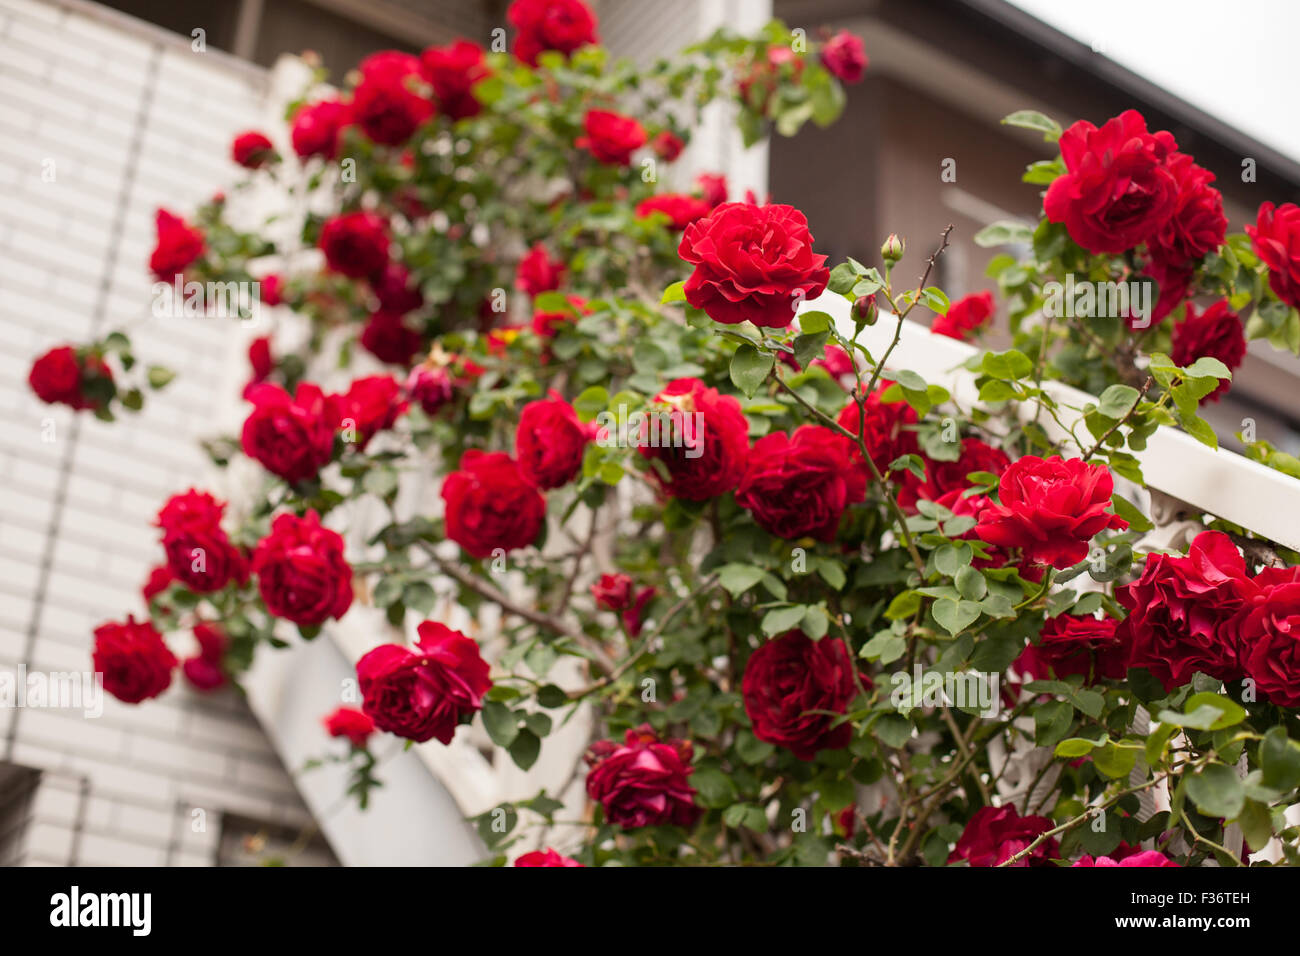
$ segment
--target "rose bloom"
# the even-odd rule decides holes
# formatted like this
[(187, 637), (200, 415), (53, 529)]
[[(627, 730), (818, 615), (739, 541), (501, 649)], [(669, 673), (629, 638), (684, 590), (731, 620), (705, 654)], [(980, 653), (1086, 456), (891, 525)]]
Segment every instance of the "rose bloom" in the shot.
[(643, 627), (645, 608), (658, 592), (654, 586), (647, 586), (638, 591), (628, 606), (622, 611), (622, 622), (629, 636), (634, 638), (640, 635)]
[(589, 797), (602, 805), (606, 818), (624, 829), (664, 825), (692, 827), (704, 811), (693, 802), (697, 792), (689, 783), (693, 750), (690, 742), (669, 738), (662, 741), (648, 723), (627, 731), (623, 745), (606, 739), (593, 744), (585, 757), (589, 767), (586, 786)]
[(1199, 166), (1187, 154), (1175, 153), (1169, 158), (1167, 168), (1177, 184), (1177, 196), (1173, 212), (1168, 220), (1148, 241), (1148, 248), (1153, 257), (1181, 268), (1223, 245), (1227, 225), (1221, 194), (1210, 185), (1216, 178), (1213, 173)]
[(823, 45), (820, 54), (820, 59), (825, 68), (844, 83), (853, 84), (861, 82), (868, 64), (865, 48), (861, 38), (842, 29)]
[(632, 599), (633, 580), (629, 575), (621, 573), (614, 574), (603, 574), (597, 583), (592, 585), (591, 591), (598, 607), (615, 612), (619, 612), (627, 608)]
[(591, 431), (580, 423), (573, 407), (556, 392), (552, 391), (549, 399), (531, 402), (523, 407), (516, 433), (515, 452), (519, 470), (525, 479), (544, 491), (569, 483), (579, 473)]
[(1089, 686), (1098, 679), (1123, 680), (1127, 674), (1127, 649), (1116, 633), (1119, 622), (1112, 618), (1060, 614), (1046, 621), (1040, 633), (1038, 643), (1026, 647), (1012, 665), (1013, 669), (1027, 681), (1082, 675)]
[(745, 667), (742, 688), (744, 706), (757, 739), (791, 750), (800, 760), (812, 760), (818, 751), (840, 749), (847, 746), (852, 736), (852, 726), (846, 721), (832, 728), (833, 717), (826, 713), (844, 714), (857, 692), (853, 674), (853, 665), (841, 641), (829, 637), (814, 642), (797, 629), (765, 643), (751, 655)]
[(135, 703), (160, 695), (170, 684), (177, 659), (167, 647), (160, 634), (149, 621), (137, 622), (132, 615), (124, 622), (107, 622), (94, 630), (93, 666), (96, 673), (103, 674), (103, 688), (125, 703)]
[(269, 534), (259, 542), (253, 552), (252, 569), (257, 576), (259, 591), (269, 613), (304, 627), (318, 626), (330, 618), (341, 618), (353, 602), (352, 571), (344, 556), (344, 542), (339, 534), (322, 526), (316, 510), (309, 510), (301, 517), (286, 513), (279, 515), (273, 520)]
[(945, 314), (936, 316), (931, 327), (932, 332), (965, 341), (990, 322), (995, 310), (992, 294), (986, 290), (965, 296), (952, 303)]
[(332, 457), (336, 419), (327, 399), (316, 384), (300, 383), (293, 398), (277, 384), (260, 384), (248, 389), (245, 397), (255, 406), (242, 428), (241, 445), (244, 453), (274, 474), (292, 484), (315, 477), (319, 471)]
[(646, 131), (635, 118), (610, 111), (593, 109), (586, 112), (583, 122), (585, 134), (574, 142), (577, 148), (586, 149), (600, 162), (604, 164), (626, 166), (631, 162), (632, 153), (646, 143), (647, 137)]
[(194, 634), (200, 649), (199, 653), (182, 662), (182, 672), (188, 682), (198, 690), (205, 692), (215, 690), (226, 684), (228, 679), (224, 667), (223, 661), (228, 642), (226, 637), (219, 627), (213, 624), (202, 622), (194, 626)]
[(355, 431), (354, 441), (359, 451), (363, 449), (378, 432), (391, 428), (408, 407), (403, 399), (401, 385), (391, 375), (376, 375), (358, 378), (351, 383), (347, 392), (331, 396), (329, 401), (337, 417), (338, 429)]
[(1267, 568), (1253, 579), (1256, 591), (1226, 630), (1236, 638), (1244, 671), (1271, 704), (1289, 708), (1300, 706), (1300, 567), (1283, 568)]
[(416, 742), (424, 742), (434, 738), (449, 745), (459, 724), (467, 721), (481, 708), (484, 695), (490, 690), (489, 667), (475, 642), (463, 634), (437, 622), (425, 621), (419, 625), (416, 650), (394, 644), (381, 645), (365, 654), (356, 664), (364, 711), (373, 721), (376, 728)]
[(696, 178), (695, 182), (703, 198), (711, 208), (715, 208), (727, 201), (728, 193), (728, 184), (725, 174), (700, 173)]
[[(852, 399), (838, 415), (837, 423), (855, 436), (862, 435), (872, 461), (883, 476), (891, 463), (903, 455), (918, 453), (917, 433), (908, 427), (917, 423), (917, 413), (905, 401), (885, 402), (882, 395), (894, 383), (882, 380), (879, 387), (866, 398), (862, 409)], [(861, 452), (854, 441), (853, 457), (855, 461), (861, 461)], [(864, 461), (861, 468), (867, 469)], [(865, 416), (865, 430), (862, 424)]]
[(1300, 207), (1290, 202), (1276, 207), (1271, 201), (1260, 205), (1256, 223), (1245, 225), (1245, 232), (1250, 236), (1255, 253), (1267, 267), (1270, 288), (1281, 301), (1291, 306), (1300, 308)]
[(1243, 558), (1226, 535), (1211, 530), (1197, 535), (1185, 557), (1149, 553), (1139, 580), (1115, 589), (1115, 598), (1130, 612), (1116, 631), (1129, 650), (1129, 667), (1146, 667), (1169, 691), (1188, 683), (1197, 670), (1224, 681), (1240, 678), (1242, 671), (1238, 655), (1239, 641), (1230, 622), (1253, 591)]
[[(1041, 834), (1053, 828), (1052, 821), (1044, 817), (1033, 815), (1021, 817), (1012, 805), (995, 808), (987, 805), (980, 808), (967, 823), (963, 832), (949, 858), (949, 864), (965, 859), (971, 867), (994, 867), (1023, 850)], [(1019, 867), (1048, 867), (1057, 865), (1052, 861), (1059, 859), (1059, 844), (1055, 838), (1048, 838), (1015, 865)]]
[(380, 304), (380, 310), (398, 315), (402, 315), (420, 308), (423, 304), (423, 296), (418, 284), (412, 282), (412, 274), (405, 266), (398, 262), (391, 262), (380, 272), (370, 276), (369, 280), (372, 288)]
[(788, 539), (810, 536), (823, 541), (833, 541), (844, 511), (850, 505), (864, 500), (866, 483), (862, 470), (852, 467), (851, 443), (843, 436), (819, 425), (802, 425), (790, 436), (777, 431), (760, 439), (749, 452), (745, 472), (736, 491), (736, 502), (751, 512), (756, 522), (771, 534)]
[(734, 489), (742, 477), (749, 448), (748, 425), (738, 400), (708, 387), (699, 379), (683, 378), (672, 381), (655, 398), (653, 402), (669, 406), (669, 424), (660, 423), (658, 445), (648, 444), (652, 437), (644, 434), (637, 439), (639, 455), (661, 461), (669, 476), (666, 480), (655, 468), (650, 473), (667, 496), (696, 501), (709, 500)]
[(165, 209), (159, 208), (155, 216), (157, 239), (150, 258), (150, 269), (159, 280), (172, 281), (176, 274), (183, 273), (185, 268), (201, 257), (205, 250), (205, 242), (202, 230), (189, 226), (183, 219), (172, 214)]
[(158, 513), (156, 525), (163, 531), (162, 541), (171, 575), (193, 592), (201, 594), (219, 591), (232, 581), (242, 583), (247, 580), (248, 568), (244, 554), (232, 544), (220, 524), (226, 504), (208, 493), (192, 490), (172, 496)]
[(442, 490), (445, 507), (446, 535), (476, 558), (485, 558), (498, 548), (508, 552), (534, 543), (546, 519), (546, 501), (536, 488), (526, 480), (516, 462), (504, 452), (486, 453), (472, 448), (462, 455), (459, 468), (445, 479)]
[[(574, 315), (565, 311), (557, 311), (549, 312), (540, 311), (532, 313), (531, 326), (535, 334), (544, 339), (553, 338), (564, 325), (574, 322)], [(565, 297), (573, 311), (580, 315), (586, 315), (591, 313), (591, 309), (587, 307), (586, 300), (576, 295), (570, 295)]]
[(999, 486), (999, 504), (990, 505), (980, 514), (975, 533), (983, 541), (1005, 548), (1021, 548), (1028, 563), (1048, 564), (1059, 569), (1069, 567), (1083, 560), (1088, 554), (1088, 544), (1094, 535), (1106, 528), (1124, 529), (1128, 523), (1110, 511), (1114, 480), (1105, 466), (1088, 464), (1081, 459), (1043, 458), (1024, 456), (1011, 464), (1002, 475)]
[(922, 482), (910, 471), (901, 472), (898, 502), (906, 511), (915, 511), (916, 502), (921, 499), (936, 501), (952, 490), (963, 490), (971, 486), (967, 476), (974, 472), (988, 472), (1000, 476), (1011, 463), (1006, 453), (975, 437), (962, 438), (960, 457), (955, 461), (935, 461), (925, 458), (926, 479)]
[(382, 362), (404, 366), (408, 366), (421, 351), (423, 339), (420, 333), (408, 327), (400, 314), (380, 310), (372, 314), (363, 329), (359, 339), (360, 345)]
[(80, 358), (73, 346), (59, 346), (50, 350), (35, 360), (29, 372), (28, 383), (34, 394), (47, 404), (65, 404), (77, 410), (100, 408), (106, 404), (103, 393), (115, 394), (111, 369), (100, 357), (92, 352)]
[(312, 156), (320, 156), (328, 160), (335, 158), (338, 154), (341, 130), (351, 122), (348, 108), (337, 99), (327, 99), (312, 103), (305, 104), (296, 111), (292, 120), (290, 135), (292, 146), (296, 154), (304, 160)]
[[(1158, 294), (1150, 319), (1150, 326), (1158, 325), (1180, 305), (1190, 294), (1194, 271), (1190, 268), (1182, 268), (1166, 265), (1160, 260), (1153, 260), (1146, 266), (1145, 275), (1157, 282)], [(1140, 331), (1134, 324), (1137, 318), (1131, 317), (1126, 321), (1132, 331)]]
[(421, 124), (433, 114), (433, 106), (430, 100), (413, 89), (422, 79), (419, 59), (414, 56), (396, 51), (382, 51), (365, 58), (358, 67), (362, 79), (354, 91), (350, 109), (352, 119), (373, 142), (390, 146), (404, 145)]
[(142, 596), (146, 605), (150, 605), (154, 598), (166, 591), (175, 580), (168, 566), (164, 564), (153, 567), (146, 582), (142, 587)]
[(1177, 145), (1169, 132), (1148, 133), (1144, 117), (1135, 110), (1128, 110), (1098, 128), (1081, 119), (1063, 132), (1059, 144), (1067, 173), (1055, 179), (1048, 188), (1043, 207), (1049, 221), (1065, 224), (1073, 241), (1094, 254), (1121, 253), (1141, 243), (1164, 226), (1176, 207), (1179, 189), (1165, 162)]
[(1158, 851), (1151, 850), (1137, 852), (1120, 859), (1104, 856), (1094, 858), (1089, 855), (1085, 855), (1075, 862), (1071, 867), (1160, 867), (1164, 868), (1171, 867), (1178, 868), (1179, 864)]
[(463, 39), (459, 39), (446, 47), (430, 47), (423, 51), (420, 58), (423, 73), (433, 86), (439, 111), (454, 121), (478, 115), (482, 107), (472, 92), (473, 85), (489, 76), (491, 72), (486, 63), (483, 49), (476, 44)]
[(250, 131), (237, 135), (232, 144), (232, 159), (240, 166), (250, 169), (257, 169), (276, 158), (274, 146), (263, 133), (255, 131)]
[(335, 738), (346, 737), (353, 747), (360, 749), (365, 747), (369, 738), (376, 730), (374, 721), (364, 712), (355, 708), (341, 706), (325, 717), (322, 721), (329, 735)]
[(514, 867), (574, 867), (583, 868), (584, 865), (573, 859), (562, 855), (553, 849), (548, 848), (544, 851), (533, 851), (522, 855), (515, 860)]
[(657, 156), (667, 162), (673, 162), (679, 157), (685, 147), (684, 141), (670, 130), (662, 130), (651, 140), (651, 146)]
[(672, 229), (680, 232), (691, 223), (710, 214), (711, 208), (706, 200), (685, 194), (661, 194), (642, 201), (636, 207), (637, 218), (647, 218), (657, 213), (666, 216)]
[[(1231, 310), (1227, 300), (1220, 300), (1199, 313), (1194, 303), (1188, 302), (1184, 320), (1173, 326), (1172, 360), (1181, 367), (1189, 366), (1199, 358), (1208, 356), (1218, 359), (1233, 372), (1243, 363), (1247, 347), (1243, 326), (1237, 314)], [(1218, 402), (1231, 386), (1231, 380), (1220, 380), (1216, 389), (1201, 399), (1202, 402)]]
[(435, 415), (448, 402), (454, 397), (454, 387), (451, 378), (445, 368), (421, 365), (413, 368), (407, 379), (405, 387), (408, 400), (419, 405), (427, 415)]
[(544, 292), (558, 289), (564, 279), (566, 268), (562, 260), (551, 259), (545, 246), (540, 242), (533, 245), (529, 251), (519, 262), (516, 280), (520, 289), (530, 296), (536, 296)]
[(252, 384), (258, 384), (266, 380), (271, 374), (275, 365), (270, 346), (270, 336), (260, 336), (250, 342), (248, 350), (248, 358), (252, 375)]
[(358, 211), (337, 216), (327, 221), (322, 228), (319, 245), (331, 270), (352, 278), (359, 278), (382, 273), (389, 261), (389, 247), (388, 224), (384, 218), (372, 212)]
[(518, 59), (533, 66), (537, 66), (539, 54), (547, 50), (553, 50), (566, 55), (583, 46), (599, 42), (596, 30), (596, 20), (590, 9), (579, 0), (514, 0), (507, 12), (507, 19), (517, 32), (512, 50)]
[(829, 277), (825, 256), (812, 253), (813, 238), (803, 214), (792, 206), (724, 203), (686, 228), (678, 250), (680, 258), (695, 266), (683, 289), (689, 305), (706, 312), (714, 320), (728, 325), (748, 320), (761, 327), (786, 328), (792, 320), (799, 300), (816, 298), (824, 291)]

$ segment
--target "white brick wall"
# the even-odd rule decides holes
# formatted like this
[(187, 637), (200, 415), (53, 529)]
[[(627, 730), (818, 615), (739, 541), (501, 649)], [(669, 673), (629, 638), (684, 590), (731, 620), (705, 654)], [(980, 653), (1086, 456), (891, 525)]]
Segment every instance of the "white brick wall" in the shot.
[[(87, 3), (0, 0), (0, 439), (0, 669), (88, 671), (94, 626), (143, 609), (139, 586), (161, 554), (151, 522), (165, 496), (205, 480), (205, 461), (195, 442), (211, 429), (212, 396), (235, 387), (243, 371), (232, 329), (219, 321), (151, 318), (147, 257), (153, 245), (153, 212), (161, 204), (183, 214), (233, 177), (227, 151), (233, 134), (260, 122), (265, 74), (214, 52), (193, 53), (187, 43)], [(28, 808), (17, 860), (26, 864), (209, 865), (215, 860), (223, 811), (292, 827), (305, 825), (309, 815), (258, 725), (232, 691), (203, 696), (187, 689), (179, 675), (165, 697), (133, 707), (108, 698), (102, 718), (86, 720), (79, 711), (0, 709), (0, 761), (43, 771)], [(31, 359), (53, 345), (90, 338), (116, 328), (128, 330), (140, 359), (174, 367), (180, 378), (142, 412), (111, 425), (38, 403), (25, 384)], [(172, 648), (181, 657), (193, 653), (192, 639), (179, 635)], [(41, 441), (45, 420), (54, 422), (55, 442)], [(194, 809), (204, 810), (206, 830), (193, 827)], [(41, 180), (46, 161), (54, 163), (55, 182)], [(8, 779), (0, 769), (0, 807)]]

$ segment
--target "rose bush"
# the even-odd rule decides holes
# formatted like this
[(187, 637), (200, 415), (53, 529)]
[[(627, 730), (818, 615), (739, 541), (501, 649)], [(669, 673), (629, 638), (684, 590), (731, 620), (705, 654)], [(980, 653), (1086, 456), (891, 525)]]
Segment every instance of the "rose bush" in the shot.
[[(746, 142), (832, 121), (868, 62), (861, 41), (843, 34), (809, 45), (777, 23), (753, 38), (724, 31), (645, 71), (608, 59), (592, 12), (579, 0), (515, 0), (512, 54), (469, 44), (369, 57), (342, 91), (309, 90), (289, 114), (286, 151), (237, 145), (255, 177), (298, 162), (299, 243), (275, 243), (229, 223), (223, 199), (184, 218), (161, 212), (151, 269), (162, 278), (268, 279), (278, 328), (253, 346), (242, 433), (207, 443), (218, 466), (240, 453), (257, 463), (258, 488), (232, 509), (197, 489), (172, 499), (159, 516), (166, 560), (144, 589), (151, 620), (104, 624), (95, 634), (95, 662), (111, 692), (134, 703), (166, 691), (177, 663), (161, 633), (203, 632), (183, 671), (199, 686), (237, 681), (255, 653), (315, 635), (355, 607), (378, 609), (374, 647), (356, 665), (361, 697), (327, 719), (328, 734), (345, 738), (360, 802), (377, 782), (371, 740), (387, 735), (444, 746), (473, 721), (522, 769), (538, 762), (553, 728), (582, 707), (595, 728), (581, 773), (589, 801), (576, 826), (549, 830), (559, 803), (551, 793), (509, 807), (507, 833), (479, 819), (492, 859), (524, 866), (699, 863), (1024, 866), (1237, 865), (1274, 839), (1281, 861), (1300, 863), (1296, 829), (1282, 816), (1300, 787), (1298, 555), (1196, 508), (1165, 539), (1152, 539), (1139, 454), (1159, 427), (1218, 443), (1197, 409), (1229, 387), (1246, 338), (1300, 346), (1296, 207), (1264, 204), (1247, 232), (1228, 234), (1214, 178), (1136, 112), (1067, 128), (1029, 111), (1007, 118), (1056, 144), (1023, 177), (1046, 190), (1039, 224), (995, 223), (975, 241), (1021, 245), (1026, 258), (996, 255), (987, 271), (998, 289), (953, 301), (928, 282), (952, 230), (919, 255), (891, 235), (877, 263), (828, 263), (799, 209), (730, 195), (721, 176), (661, 188), (661, 173), (691, 137), (690, 107), (730, 100)], [(113, 385), (133, 364), (128, 341), (114, 337), (38, 359), (31, 384), (42, 398), (108, 414), (141, 398)], [(937, 333), (974, 340), (1005, 314), (1011, 347), (977, 351), (966, 366), (979, 398), (959, 399), (896, 360), (903, 321), (924, 317)], [(1053, 314), (1049, 286), (1067, 278), (1159, 284), (1151, 314)], [(505, 623), (493, 650), (432, 618), (436, 582), (470, 612), (495, 603)], [(384, 517), (374, 534), (347, 544), (339, 533), (362, 501)], [(826, 291), (845, 300), (845, 321), (801, 305)], [(1068, 409), (1046, 382), (1074, 384), (1098, 398)], [(432, 473), (442, 487), (421, 498), (410, 480)], [(863, 332), (881, 323), (893, 336), (868, 350)], [(1262, 443), (1252, 456), (1286, 464)]]

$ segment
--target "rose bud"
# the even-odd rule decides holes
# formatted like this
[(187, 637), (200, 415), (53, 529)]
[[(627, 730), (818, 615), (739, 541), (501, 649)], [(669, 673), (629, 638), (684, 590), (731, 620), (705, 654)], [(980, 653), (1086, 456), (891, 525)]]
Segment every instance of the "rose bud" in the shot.
[(881, 251), (882, 258), (888, 263), (892, 264), (900, 260), (904, 254), (905, 246), (905, 242), (895, 234), (891, 234), (882, 246)]
[(633, 583), (631, 577), (625, 574), (603, 574), (598, 583), (592, 585), (591, 590), (598, 606), (603, 609), (616, 612), (623, 611), (631, 604)]
[(878, 307), (874, 295), (858, 297), (854, 302), (852, 308), (852, 315), (856, 325), (871, 326), (875, 324), (878, 318)]

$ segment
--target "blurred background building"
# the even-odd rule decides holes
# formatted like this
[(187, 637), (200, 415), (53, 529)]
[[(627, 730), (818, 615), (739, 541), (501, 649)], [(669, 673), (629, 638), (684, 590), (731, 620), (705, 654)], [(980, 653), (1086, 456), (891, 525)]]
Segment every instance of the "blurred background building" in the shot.
[[(214, 395), (236, 395), (245, 373), (239, 338), (219, 321), (152, 320), (146, 264), (158, 205), (185, 212), (235, 177), (227, 152), (232, 135), (250, 127), (272, 128), (284, 100), (273, 69), (283, 55), (313, 49), (334, 71), (334, 79), (378, 48), (418, 49), (463, 35), (489, 44), (492, 30), (505, 27), (506, 0), (0, 0), (0, 404), (0, 670), (81, 671), (89, 667), (90, 631), (106, 618), (144, 611), (139, 588), (160, 554), (151, 522), (165, 497), (205, 479), (206, 462), (196, 443), (211, 434)], [(1038, 137), (997, 124), (1014, 109), (1036, 108), (1065, 123), (1081, 117), (1097, 122), (1134, 106), (1218, 175), (1233, 230), (1252, 219), (1260, 201), (1300, 199), (1300, 163), (1233, 128), (1230, 117), (1209, 115), (1001, 0), (592, 0), (604, 42), (617, 53), (644, 59), (672, 51), (724, 24), (746, 30), (778, 15), (794, 28), (845, 27), (864, 36), (872, 65), (837, 125), (743, 151), (717, 108), (685, 157), (683, 180), (696, 170), (726, 171), (736, 195), (747, 186), (805, 210), (822, 253), (874, 261), (883, 236), (896, 231), (920, 254), (950, 221), (957, 229), (936, 281), (954, 296), (992, 286), (983, 269), (995, 251), (974, 246), (970, 237), (996, 218), (1037, 219), (1039, 188), (1018, 183), (1022, 169), (1048, 152)], [(336, 648), (335, 657), (281, 658), (278, 667), (317, 667), (318, 680), (254, 682), (248, 701), (229, 691), (200, 696), (183, 685), (139, 708), (108, 699), (97, 721), (72, 711), (0, 708), (0, 864), (242, 864), (278, 858), (296, 865), (389, 862), (468, 863), (484, 855), (463, 817), (522, 783), (466, 752), (447, 762), (403, 752), (387, 767), (383, 803), (365, 817), (338, 804), (343, 778), (327, 769), (295, 779), (289, 771), (330, 746), (317, 721), (335, 702), (334, 682), (351, 664)], [(32, 357), (59, 342), (85, 340), (114, 328), (129, 328), (139, 353), (179, 371), (177, 381), (141, 414), (111, 425), (37, 403), (24, 381)], [(1247, 416), (1257, 419), (1259, 436), (1300, 453), (1300, 363), (1256, 342), (1228, 397), (1210, 416), (1226, 444)], [(1257, 182), (1241, 182), (1242, 158), (1257, 160)], [(940, 180), (941, 163), (956, 160), (956, 182)]]

